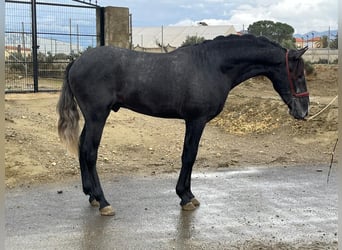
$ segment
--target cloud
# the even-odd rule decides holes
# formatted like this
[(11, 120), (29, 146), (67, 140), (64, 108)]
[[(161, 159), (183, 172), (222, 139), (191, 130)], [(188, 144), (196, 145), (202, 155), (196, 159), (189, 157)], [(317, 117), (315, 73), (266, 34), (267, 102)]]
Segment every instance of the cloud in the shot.
[(197, 26), (199, 22), (203, 22), (209, 25), (215, 26), (216, 25), (231, 25), (231, 24), (228, 20), (220, 19), (204, 19), (195, 21), (190, 19), (185, 19), (173, 24), (169, 25), (172, 26)]
[[(200, 21), (208, 23), (210, 25), (234, 25), (236, 30), (246, 29), (251, 24), (257, 21), (264, 20), (286, 23), (292, 26), (297, 33), (304, 33), (313, 30), (321, 31), (329, 29), (329, 24), (332, 29), (336, 29), (338, 16), (337, 12), (338, 8), (338, 1), (334, 0), (280, 0), (276, 1), (272, 0), (235, 0), (231, 1), (221, 0), (181, 0), (177, 1), (171, 0), (160, 1), (146, 0), (137, 1), (129, 0), (122, 0), (119, 5), (128, 7), (133, 15), (133, 25), (138, 26), (184, 25), (195, 25)], [(101, 4), (116, 5), (118, 1), (101, 0)]]
[[(254, 1), (246, 1), (242, 4), (237, 5), (232, 8), (220, 7), (222, 11), (222, 16), (216, 19), (214, 14), (212, 18), (203, 18), (194, 19), (186, 18), (175, 23), (172, 25), (194, 25), (201, 21), (209, 24), (210, 25), (234, 25), (237, 31), (246, 28), (251, 24), (257, 21), (264, 20), (286, 23), (290, 25), (294, 28), (296, 33), (304, 33), (313, 30), (320, 31), (327, 30), (330, 25), (332, 29), (337, 28), (337, 1), (333, 0), (303, 0), (299, 1), (287, 0), (276, 1), (266, 0), (258, 0)], [(208, 5), (210, 2), (223, 3), (221, 0), (207, 0)], [(211, 7), (207, 5), (207, 10)]]

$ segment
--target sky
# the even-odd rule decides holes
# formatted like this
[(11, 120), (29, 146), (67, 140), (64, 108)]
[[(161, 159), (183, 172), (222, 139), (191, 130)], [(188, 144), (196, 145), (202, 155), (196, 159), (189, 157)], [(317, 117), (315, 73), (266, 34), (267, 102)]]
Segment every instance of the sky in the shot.
[[(267, 20), (289, 24), (295, 29), (295, 34), (303, 35), (307, 33), (327, 31), (330, 27), (332, 37), (336, 34), (338, 19), (338, 0), (243, 0), (176, 0), (83, 0), (87, 2), (96, 3), (101, 6), (111, 6), (128, 7), (132, 17), (134, 27), (144, 27), (151, 26), (156, 27), (174, 25), (196, 25), (200, 22), (204, 22), (210, 25), (233, 25), (236, 31), (247, 30), (248, 26), (256, 21)], [(87, 47), (96, 45), (96, 30), (95, 9), (74, 8), (37, 4), (37, 28), (40, 38), (62, 41), (67, 43), (78, 44)], [(30, 4), (21, 4), (14, 2), (6, 2), (6, 16), (5, 20), (6, 44), (24, 44), (22, 34), (31, 32), (31, 25)], [(58, 2), (70, 4), (78, 4), (70, 0), (41, 0), (38, 2)], [(49, 42), (41, 48), (42, 52), (45, 47), (57, 47), (53, 42)], [(75, 34), (80, 34), (82, 38), (79, 42), (79, 36)], [(27, 37), (26, 43), (30, 43)], [(49, 49), (55, 52), (56, 49)], [(22, 0), (26, 2), (31, 0)]]
[(325, 31), (329, 29), (337, 29), (338, 17), (338, 0), (281, 0), (277, 1), (271, 0), (232, 0), (230, 1), (224, 0), (140, 0), (97, 0), (98, 4), (102, 6), (109, 6), (128, 7), (132, 16), (133, 26), (141, 26), (195, 25), (202, 20), (209, 25), (233, 25), (238, 32), (246, 28), (254, 22), (262, 20), (269, 20), (289, 24), (295, 29), (295, 33), (303, 34), (312, 31)]

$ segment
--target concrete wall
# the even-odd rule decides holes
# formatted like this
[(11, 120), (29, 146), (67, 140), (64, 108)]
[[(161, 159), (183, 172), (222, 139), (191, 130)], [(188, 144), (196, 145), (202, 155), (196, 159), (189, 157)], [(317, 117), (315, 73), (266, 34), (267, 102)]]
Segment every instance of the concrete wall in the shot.
[(321, 59), (322, 60), (329, 60), (330, 63), (333, 62), (338, 59), (338, 50), (334, 49), (314, 49), (310, 48), (303, 56), (303, 59), (310, 62), (317, 62)]
[[(99, 35), (102, 28), (104, 34), (104, 45), (111, 45), (124, 48), (130, 48), (129, 35), (129, 9), (122, 7), (105, 7), (97, 10), (97, 32)], [(101, 41), (98, 39), (97, 44), (99, 46)], [(103, 25), (101, 28), (101, 21), (99, 20), (103, 20)]]

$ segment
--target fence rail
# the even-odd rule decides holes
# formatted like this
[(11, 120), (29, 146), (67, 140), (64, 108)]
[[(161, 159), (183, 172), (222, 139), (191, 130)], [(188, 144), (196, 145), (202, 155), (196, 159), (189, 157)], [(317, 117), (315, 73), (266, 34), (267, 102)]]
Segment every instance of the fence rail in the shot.
[(80, 1), (62, 0), (54, 3), (50, 1), (45, 0), (35, 3), (35, 1), (21, 1), (5, 0), (6, 13), (5, 22), (5, 92), (23, 92), (54, 91), (59, 90), (62, 82), (64, 70), (71, 58), (77, 57), (84, 51), (91, 47), (96, 47), (98, 38), (96, 30), (96, 10), (100, 6), (84, 4)]

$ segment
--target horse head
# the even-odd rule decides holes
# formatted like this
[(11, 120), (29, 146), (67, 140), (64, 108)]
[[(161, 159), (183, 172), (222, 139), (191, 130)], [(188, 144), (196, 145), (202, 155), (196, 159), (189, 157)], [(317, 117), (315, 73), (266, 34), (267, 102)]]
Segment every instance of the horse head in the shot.
[(285, 57), (278, 72), (270, 77), (273, 83), (274, 88), (279, 94), (283, 100), (289, 107), (289, 112), (294, 118), (299, 119), (304, 119), (308, 115), (309, 101), (309, 94), (307, 90), (305, 75), (304, 64), (302, 57), (302, 55), (306, 52), (308, 48), (306, 47), (299, 50), (287, 50), (285, 53)]

